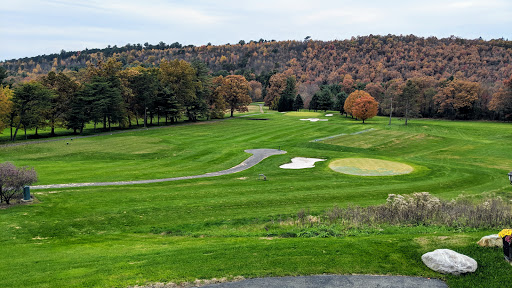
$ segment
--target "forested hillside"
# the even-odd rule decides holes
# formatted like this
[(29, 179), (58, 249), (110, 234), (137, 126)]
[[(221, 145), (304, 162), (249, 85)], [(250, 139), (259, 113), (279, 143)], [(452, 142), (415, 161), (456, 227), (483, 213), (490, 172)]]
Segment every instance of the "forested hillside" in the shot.
[(498, 40), (485, 41), (481, 40), (468, 40), (454, 37), (439, 39), (434, 37), (424, 38), (413, 36), (374, 36), (370, 35), (341, 41), (270, 41), (262, 40), (216, 46), (208, 45), (197, 47), (189, 45), (184, 47), (178, 43), (168, 45), (162, 42), (157, 45), (139, 44), (71, 52), (60, 51), (62, 53), (5, 61), (1, 63), (14, 77), (32, 77), (54, 70), (58, 72), (85, 68), (89, 63), (96, 64), (100, 60), (114, 56), (118, 58), (124, 65), (137, 66), (141, 64), (147, 66), (158, 66), (162, 60), (182, 59), (190, 62), (195, 59), (203, 60), (213, 72), (224, 71), (240, 74), (251, 72), (257, 75), (275, 69), (281, 72), (291, 68), (300, 83), (305, 82), (322, 84), (339, 82), (345, 74), (349, 74), (356, 80), (363, 82), (386, 82), (394, 78), (406, 79), (418, 76), (432, 76), (437, 80), (450, 77), (458, 72), (468, 80), (483, 83), (492, 83), (503, 80), (512, 74), (512, 41)]
[[(131, 125), (132, 121), (156, 115), (172, 121), (222, 117), (225, 110), (243, 110), (247, 99), (240, 102), (239, 96), (249, 93), (253, 101), (263, 101), (273, 110), (286, 111), (304, 108), (326, 110), (332, 109), (351, 114), (345, 107), (345, 99), (355, 91), (364, 90), (379, 103), (378, 111), (380, 115), (458, 119), (512, 120), (512, 42), (503, 40), (468, 40), (455, 37), (440, 39), (434, 37), (424, 38), (413, 36), (369, 36), (340, 41), (270, 41), (262, 40), (215, 46), (183, 46), (179, 43), (151, 45), (147, 43), (71, 52), (5, 61), (0, 63), (0, 106), (7, 107), (0, 112), (0, 125), (18, 129), (50, 127), (65, 127), (79, 131), (88, 123), (103, 123), (104, 129), (112, 123)], [(29, 117), (22, 104), (35, 98), (32, 89), (44, 91), (44, 87), (51, 90), (41, 94), (41, 106), (30, 113), (39, 117)], [(96, 113), (84, 112), (86, 106)], [(74, 119), (81, 114), (84, 119)]]

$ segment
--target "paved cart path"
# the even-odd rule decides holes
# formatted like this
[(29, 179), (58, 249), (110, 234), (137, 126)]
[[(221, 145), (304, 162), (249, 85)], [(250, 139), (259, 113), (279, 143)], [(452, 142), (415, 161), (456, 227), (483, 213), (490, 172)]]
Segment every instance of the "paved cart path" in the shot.
[(287, 153), (286, 151), (275, 149), (250, 149), (244, 151), (247, 153), (254, 154), (236, 166), (225, 170), (198, 175), (169, 178), (144, 180), (130, 181), (104, 182), (82, 183), (56, 184), (31, 186), (31, 190), (38, 189), (44, 189), (67, 188), (77, 187), (96, 186), (130, 185), (137, 184), (143, 184), (174, 181), (180, 180), (202, 178), (213, 177), (235, 173), (251, 168), (266, 158), (274, 155), (278, 155)]
[(387, 287), (392, 288), (449, 288), (443, 281), (436, 279), (431, 279), (418, 277), (400, 276), (385, 276), (363, 275), (317, 275), (315, 276), (281, 277), (259, 278), (244, 280), (236, 282), (231, 282), (202, 286), (202, 288), (242, 288), (257, 288), (261, 287), (272, 288), (314, 288), (318, 287), (327, 288), (346, 288), (350, 287), (381, 288)]

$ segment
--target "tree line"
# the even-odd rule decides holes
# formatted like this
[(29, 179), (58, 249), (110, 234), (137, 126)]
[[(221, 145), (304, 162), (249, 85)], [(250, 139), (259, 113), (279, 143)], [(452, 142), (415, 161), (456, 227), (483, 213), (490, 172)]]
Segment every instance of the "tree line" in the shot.
[(251, 103), (249, 82), (241, 75), (233, 75), (213, 77), (204, 63), (197, 61), (190, 63), (183, 60), (162, 61), (158, 67), (146, 68), (141, 66), (124, 68), (122, 63), (115, 58), (109, 58), (104, 62), (100, 62), (96, 65), (91, 65), (74, 75), (52, 71), (36, 80), (16, 84), (11, 87), (0, 84), (0, 131), (10, 126), (10, 137), (13, 142), (22, 128), (25, 133), (27, 129), (35, 129), (36, 136), (39, 129), (49, 128), (51, 136), (55, 136), (55, 128), (62, 127), (81, 133), (87, 124), (92, 123), (95, 130), (99, 124), (105, 131), (115, 125), (126, 127), (141, 123), (144, 127), (160, 121), (174, 123), (181, 119), (193, 120), (223, 118), (225, 111), (230, 111), (232, 117), (235, 111), (248, 111), (247, 105)]
[(462, 72), (446, 78), (437, 79), (431, 76), (420, 76), (407, 79), (393, 78), (386, 82), (364, 82), (356, 80), (349, 74), (345, 74), (336, 83), (319, 85), (300, 83), (292, 68), (282, 72), (270, 70), (248, 81), (244, 75), (228, 74), (219, 74), (211, 71), (205, 63), (198, 60), (187, 62), (183, 60), (162, 60), (158, 67), (124, 66), (115, 56), (78, 71), (65, 73), (51, 71), (35, 80), (15, 84), (9, 83), (0, 71), (0, 87), (0, 128), (10, 127), (11, 139), (15, 140), (20, 130), (35, 129), (36, 136), (40, 128), (50, 128), (53, 137), (56, 127), (64, 127), (81, 134), (86, 124), (92, 123), (95, 130), (99, 124), (105, 131), (115, 125), (128, 128), (133, 124), (152, 125), (153, 121), (171, 123), (184, 119), (190, 120), (222, 118), (225, 112), (247, 111), (247, 105), (252, 101), (262, 101), (273, 110), (288, 111), (306, 108), (313, 110), (334, 110), (365, 120), (346, 108), (346, 101), (354, 91), (364, 91), (376, 102), (377, 114), (381, 115), (404, 117), (406, 123), (413, 117), (459, 119), (495, 119), (512, 120), (512, 78), (495, 83), (495, 92), (491, 93), (481, 83), (465, 78)]
[[(9, 82), (20, 82), (45, 75), (50, 71), (79, 74), (81, 69), (104, 62), (109, 57), (115, 57), (125, 67), (159, 68), (161, 62), (179, 59), (191, 62), (196, 58), (204, 63), (214, 76), (242, 75), (250, 82), (255, 94), (259, 94), (261, 99), (265, 98), (271, 75), (288, 71), (295, 76), (297, 89), (307, 107), (315, 94), (325, 85), (341, 85), (352, 80), (356, 90), (365, 90), (366, 85), (370, 89), (387, 90), (389, 86), (401, 86), (393, 82), (407, 83), (408, 79), (419, 86), (419, 92), (423, 94), (418, 101), (419, 111), (410, 111), (421, 117), (440, 117), (452, 119), (475, 119), (510, 120), (509, 113), (491, 104), (491, 98), (498, 99), (506, 87), (503, 81), (512, 76), (512, 41), (497, 39), (486, 41), (479, 39), (420, 37), (412, 35), (368, 35), (333, 41), (316, 41), (308, 38), (303, 41), (241, 41), (235, 44), (194, 46), (177, 43), (169, 44), (128, 44), (122, 47), (108, 47), (104, 49), (94, 49), (33, 57), (0, 62), (0, 66), (6, 69)], [(473, 104), (470, 110), (466, 104), (462, 110), (458, 104), (452, 105), (449, 97), (437, 101), (433, 99), (443, 85), (449, 85), (445, 92), (457, 85), (463, 85), (460, 81), (477, 82), (480, 90), (475, 101), (471, 95), (467, 100)], [(384, 115), (392, 104), (383, 102), (382, 96), (370, 94), (381, 103), (379, 113)], [(324, 93), (322, 100), (328, 100)]]
[(276, 73), (269, 77), (267, 86), (263, 86), (264, 103), (272, 109), (280, 111), (295, 110), (305, 107), (311, 110), (335, 110), (341, 113), (352, 114), (345, 109), (346, 100), (350, 94), (356, 91), (363, 91), (369, 94), (379, 104), (377, 112), (380, 115), (404, 117), (406, 125), (408, 119), (417, 117), (455, 119), (467, 120), (472, 119), (485, 119), (487, 115), (492, 114), (491, 119), (512, 120), (512, 78), (496, 83), (497, 91), (492, 94), (478, 82), (467, 80), (461, 73), (457, 73), (453, 76), (437, 80), (433, 77), (423, 76), (406, 79), (398, 78), (392, 79), (386, 82), (370, 83), (355, 81), (350, 74), (344, 75), (338, 83), (315, 86), (307, 89), (299, 84), (297, 89), (296, 78), (292, 69), (280, 73)]

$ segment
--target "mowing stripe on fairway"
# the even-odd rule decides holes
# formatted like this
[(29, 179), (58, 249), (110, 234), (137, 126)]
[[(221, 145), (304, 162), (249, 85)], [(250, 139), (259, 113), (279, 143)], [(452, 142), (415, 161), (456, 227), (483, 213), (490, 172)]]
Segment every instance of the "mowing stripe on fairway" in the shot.
[(273, 155), (278, 155), (287, 153), (287, 151), (275, 149), (248, 149), (243, 152), (254, 154), (238, 165), (234, 167), (225, 170), (198, 175), (178, 177), (173, 178), (155, 179), (147, 180), (129, 181), (107, 182), (81, 183), (58, 184), (42, 185), (31, 186), (31, 189), (44, 189), (67, 188), (75, 187), (98, 186), (128, 185), (139, 184), (143, 184), (174, 181), (181, 180), (212, 177), (236, 173), (251, 168), (266, 158)]

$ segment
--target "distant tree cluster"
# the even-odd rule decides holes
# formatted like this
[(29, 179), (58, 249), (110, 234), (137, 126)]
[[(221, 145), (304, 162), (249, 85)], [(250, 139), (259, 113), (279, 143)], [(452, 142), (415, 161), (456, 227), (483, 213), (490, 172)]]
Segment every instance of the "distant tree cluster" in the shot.
[(249, 82), (242, 75), (234, 75), (213, 77), (204, 63), (197, 61), (190, 63), (183, 60), (162, 61), (158, 67), (146, 68), (141, 66), (124, 68), (121, 62), (113, 57), (104, 62), (89, 66), (78, 73), (67, 73), (51, 71), (38, 79), (14, 85), (12, 89), (7, 86), (0, 86), (0, 128), (11, 127), (11, 140), (15, 139), (20, 130), (35, 129), (36, 136), (40, 128), (51, 128), (51, 136), (55, 136), (55, 127), (71, 129), (76, 133), (81, 133), (87, 123), (94, 123), (94, 130), (99, 123), (105, 131), (113, 125), (128, 127), (142, 119), (144, 127), (153, 124), (153, 119), (174, 123), (181, 119), (196, 121), (200, 118), (204, 119), (223, 118), (226, 110), (231, 111), (231, 117), (234, 111), (247, 111), (247, 105), (251, 103)]
[[(132, 113), (131, 118), (136, 120), (141, 115), (167, 115), (168, 121), (173, 121), (172, 114), (185, 108), (184, 114), (194, 120), (196, 114), (217, 115), (217, 112), (204, 112), (206, 106), (218, 108), (222, 106), (196, 88), (199, 98), (207, 99), (208, 105), (187, 105), (190, 98), (183, 95), (183, 100), (172, 100), (173, 105), (181, 104), (181, 108), (163, 108), (162, 104), (148, 103), (153, 87), (162, 88), (163, 74), (152, 70), (162, 71), (162, 65), (176, 60), (203, 63), (206, 77), (241, 75), (249, 82), (249, 95), (253, 101), (263, 101), (272, 109), (281, 111), (299, 109), (298, 94), (303, 107), (315, 110), (334, 109), (343, 113), (344, 102), (348, 95), (356, 90), (365, 90), (379, 103), (378, 114), (404, 117), (406, 121), (412, 117), (467, 119), (511, 120), (511, 109), (508, 99), (512, 69), (512, 41), (498, 39), (487, 41), (479, 39), (471, 40), (454, 37), (446, 38), (386, 35), (369, 35), (338, 41), (317, 41), (309, 39), (302, 41), (268, 41), (263, 39), (216, 46), (210, 44), (202, 46), (160, 43), (153, 45), (147, 43), (72, 52), (60, 51), (62, 53), (0, 62), (0, 79), (11, 88), (13, 83), (39, 79), (50, 71), (61, 72), (82, 84), (89, 82), (88, 93), (103, 87), (99, 78), (94, 81), (82, 72), (103, 65), (112, 57), (116, 59), (125, 78), (121, 78), (121, 89), (134, 81), (150, 82), (139, 80), (124, 80), (131, 71), (138, 71), (147, 80), (155, 76), (158, 80), (146, 87), (130, 87), (122, 91), (122, 96)], [(137, 91), (137, 101), (146, 101), (147, 111), (133, 107), (134, 102), (127, 101), (130, 91)], [(118, 115), (112, 112), (111, 120), (117, 121)], [(213, 90), (205, 85), (207, 92)]]

